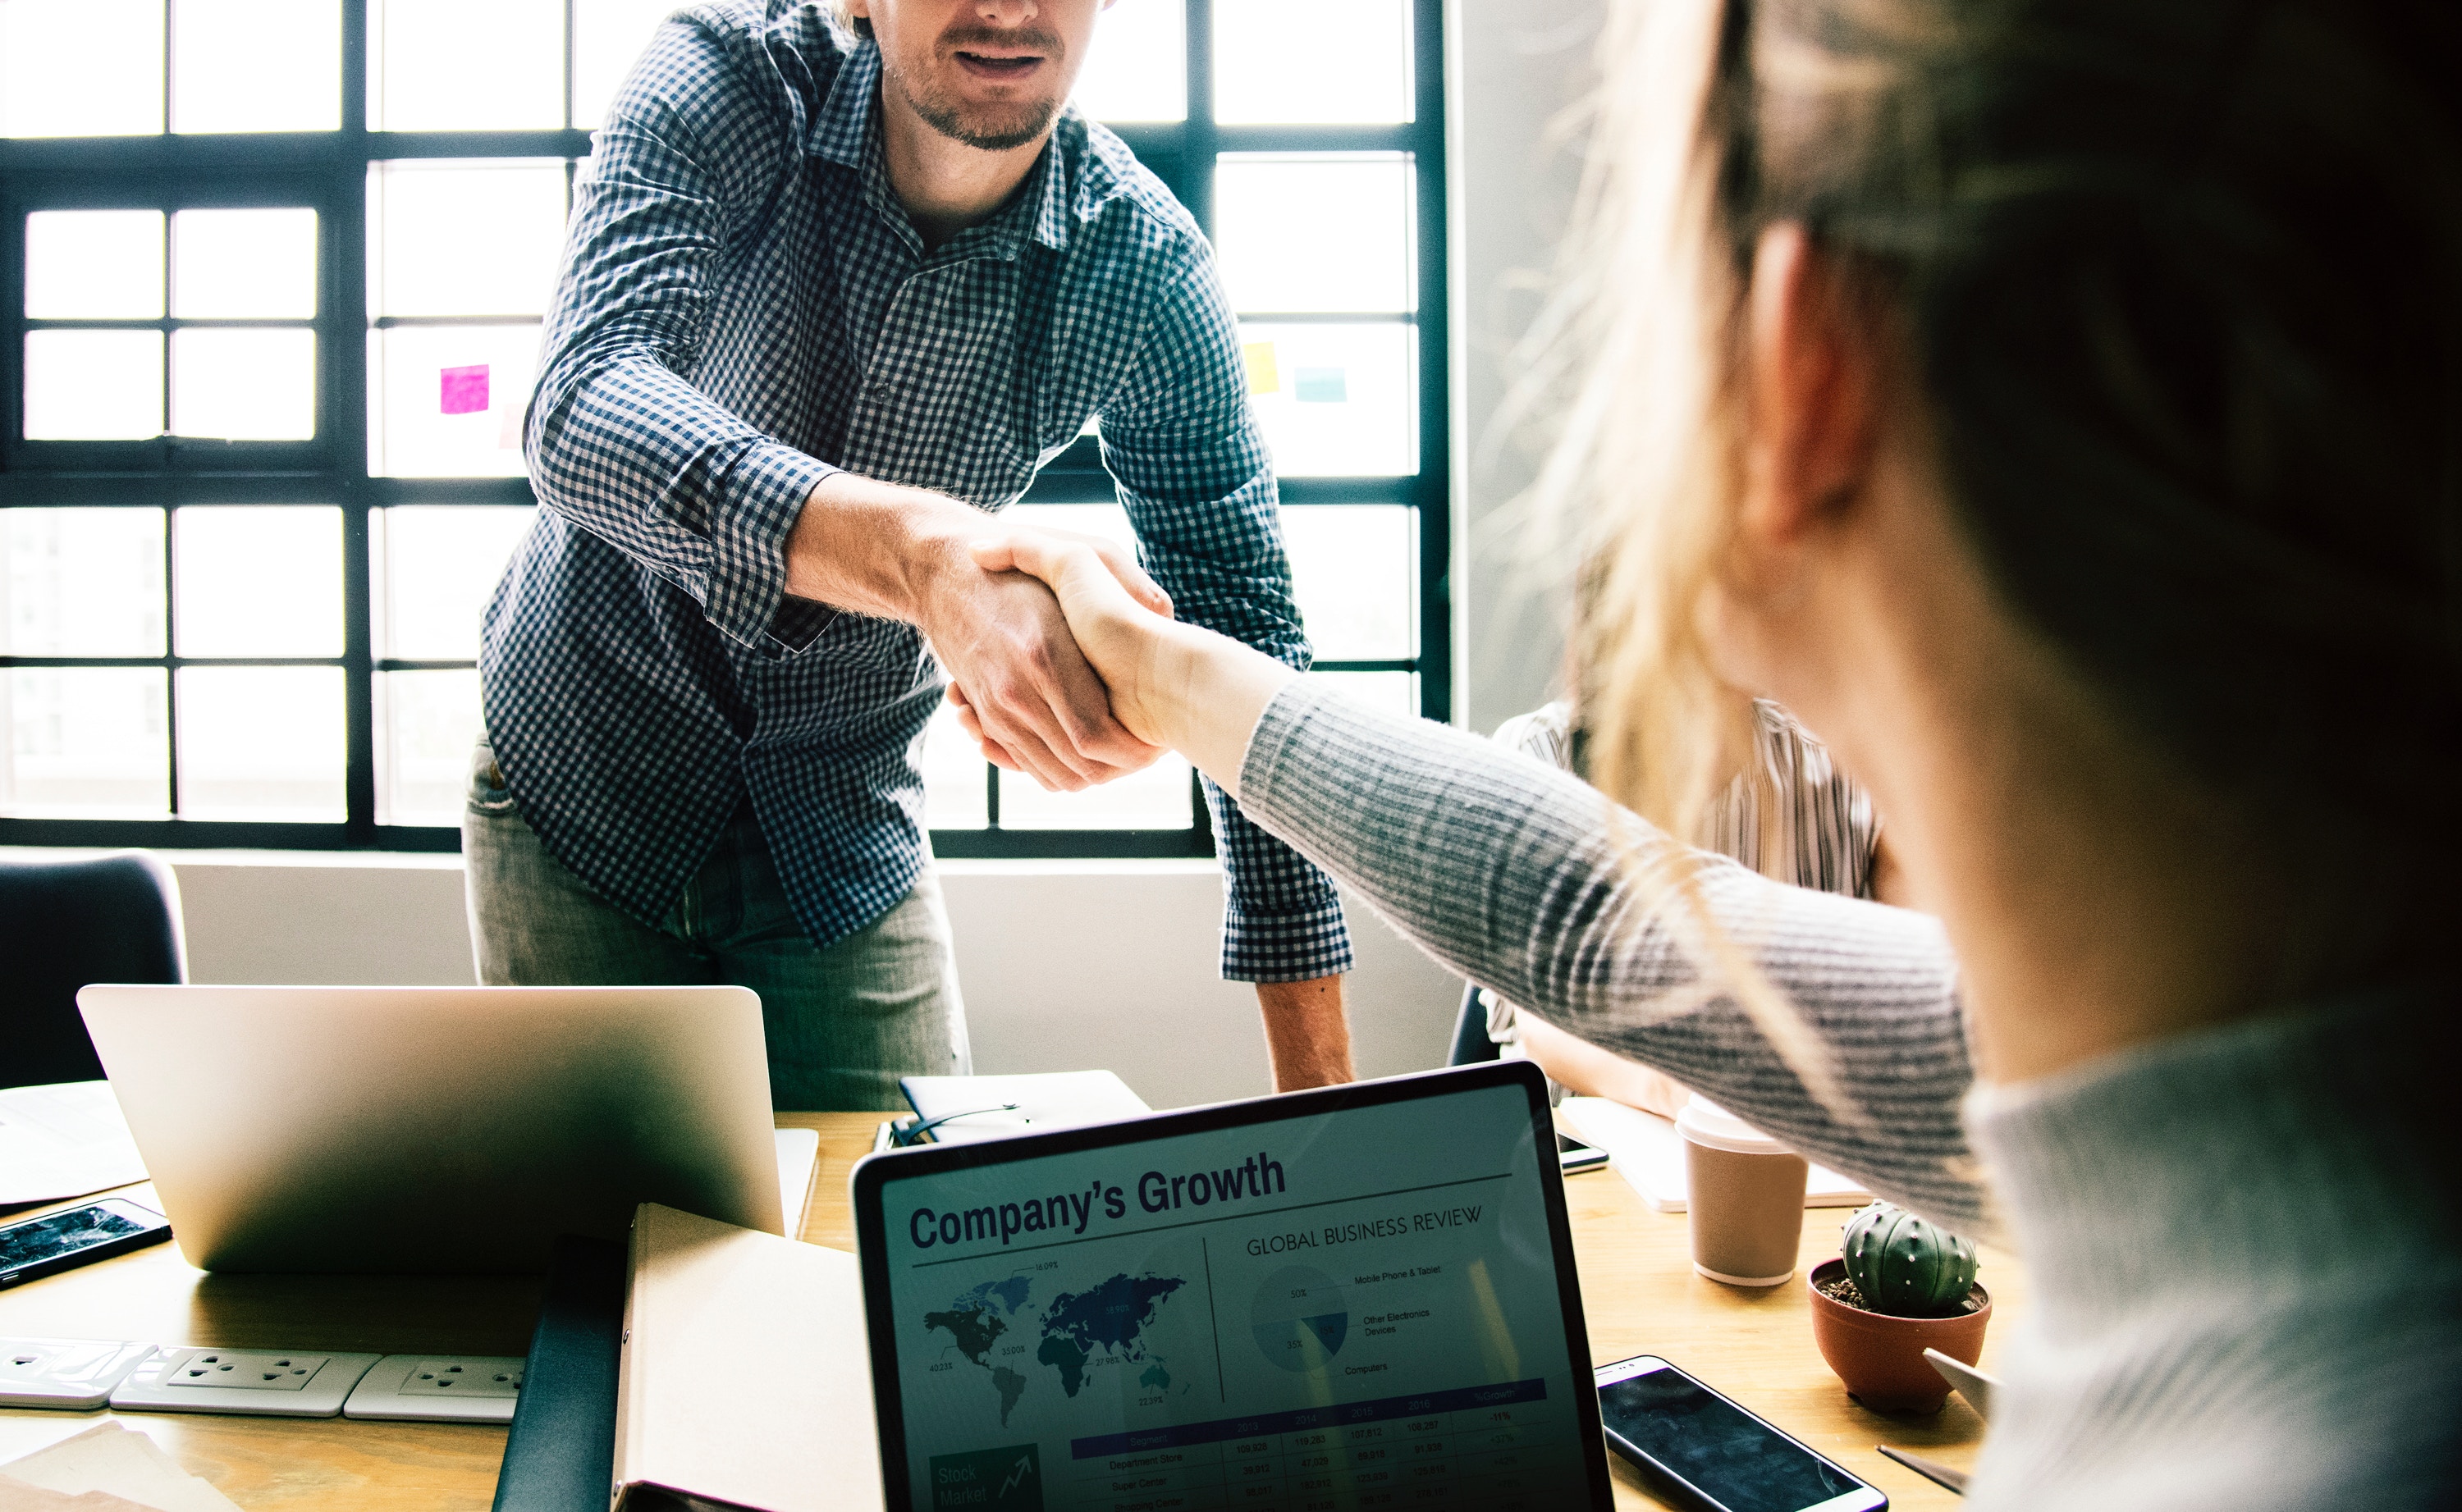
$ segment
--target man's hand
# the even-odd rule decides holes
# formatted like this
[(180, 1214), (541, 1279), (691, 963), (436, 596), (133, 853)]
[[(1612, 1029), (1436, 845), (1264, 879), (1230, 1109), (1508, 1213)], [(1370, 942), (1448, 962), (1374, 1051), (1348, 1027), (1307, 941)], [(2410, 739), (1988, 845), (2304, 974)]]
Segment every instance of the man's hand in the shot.
[(1304, 981), (1256, 984), (1276, 1092), (1286, 1092), (1355, 1080), (1341, 975), (1333, 975)]
[(1088, 665), (1048, 588), (1018, 573), (986, 573), (970, 562), (938, 579), (918, 620), (951, 676), (951, 697), (967, 728), (996, 763), (1029, 775), (1049, 791), (1075, 791), (1140, 770), (1160, 756), (1160, 749), (1136, 739), (1113, 718), (1105, 687)]
[(1057, 532), (992, 525), (978, 532), (972, 558), (984, 571), (1026, 573), (1049, 585), (1083, 652), (1110, 692), (1110, 708), (1135, 739), (1177, 750), (1235, 799), (1249, 735), (1275, 694), (1299, 673), (1272, 657), (1200, 627), (1176, 622), (1138, 600), (1131, 585), (1091, 542)]
[[(1145, 767), (1160, 751), (1131, 735), (1112, 715), (1106, 691), (1082, 655), (1049, 589), (1026, 575), (984, 569), (970, 554), (969, 542), (993, 527), (981, 512), (946, 496), (877, 482), (841, 472), (825, 479), (809, 497), (787, 543), (788, 592), (855, 612), (900, 620), (920, 628), (956, 684), (971, 729), (1002, 764), (1029, 774), (1049, 790), (1075, 791)], [(1089, 543), (1140, 607), (1168, 616), (1170, 599), (1116, 545)]]

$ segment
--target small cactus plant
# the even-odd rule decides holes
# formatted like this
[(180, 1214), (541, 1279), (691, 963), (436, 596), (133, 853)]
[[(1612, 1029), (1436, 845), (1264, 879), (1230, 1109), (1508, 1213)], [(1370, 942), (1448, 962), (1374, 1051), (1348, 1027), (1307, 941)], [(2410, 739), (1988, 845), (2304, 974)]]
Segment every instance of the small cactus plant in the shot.
[(1978, 1264), (1974, 1245), (1886, 1202), (1876, 1202), (1857, 1213), (1845, 1227), (1842, 1253), (1846, 1272), (1868, 1311), (1903, 1317), (1940, 1317), (1955, 1310), (1972, 1290)]

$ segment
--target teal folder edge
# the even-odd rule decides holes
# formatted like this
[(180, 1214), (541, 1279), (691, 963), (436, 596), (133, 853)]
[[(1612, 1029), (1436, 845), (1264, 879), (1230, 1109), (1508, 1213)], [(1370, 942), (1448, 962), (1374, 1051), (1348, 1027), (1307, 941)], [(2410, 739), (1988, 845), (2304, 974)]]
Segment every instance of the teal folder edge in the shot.
[(557, 1240), (498, 1480), (493, 1512), (606, 1512), (611, 1489), (627, 1263), (625, 1247), (611, 1242), (565, 1235)]

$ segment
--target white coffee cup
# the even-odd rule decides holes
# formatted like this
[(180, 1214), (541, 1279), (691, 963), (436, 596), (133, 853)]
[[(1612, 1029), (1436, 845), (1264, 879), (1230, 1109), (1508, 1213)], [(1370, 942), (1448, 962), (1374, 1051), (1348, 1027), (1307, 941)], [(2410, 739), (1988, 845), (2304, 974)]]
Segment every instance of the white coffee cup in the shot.
[(1685, 1147), (1694, 1267), (1701, 1276), (1729, 1285), (1760, 1288), (1782, 1285), (1793, 1277), (1802, 1234), (1807, 1164), (1800, 1156), (1709, 1100), (1695, 1095), (1675, 1120)]

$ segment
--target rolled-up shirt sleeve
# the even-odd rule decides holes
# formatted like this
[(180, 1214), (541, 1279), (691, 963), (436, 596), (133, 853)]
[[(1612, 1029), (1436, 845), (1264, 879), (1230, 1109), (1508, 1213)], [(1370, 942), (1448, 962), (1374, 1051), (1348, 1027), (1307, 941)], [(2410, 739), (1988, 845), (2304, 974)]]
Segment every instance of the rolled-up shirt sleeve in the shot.
[(723, 86), (734, 64), (721, 40), (685, 17), (663, 24), (619, 97), (576, 184), (563, 269), (549, 320), (525, 437), (530, 479), (544, 507), (606, 542), (699, 602), (712, 626), (731, 640), (768, 655), (786, 655), (808, 645), (834, 611), (786, 594), (785, 541), (813, 487), (836, 468), (769, 437), (714, 401), (691, 382), (708, 322), (717, 270), (779, 173), (779, 153), (796, 151), (752, 89)]
[[(1163, 289), (1128, 383), (1100, 417), (1103, 454), (1138, 539), (1141, 563), (1173, 598), (1178, 617), (1225, 634), (1304, 671), (1311, 660), (1280, 527), (1275, 477), (1251, 408), (1236, 329), (1209, 254), (1199, 242), (1189, 265)], [(1260, 982), (1306, 980), (1350, 970), (1353, 951), (1332, 879), (1240, 811), (1210, 779), (1202, 780), (1224, 873), (1226, 905), (1220, 970), (1228, 979)]]

